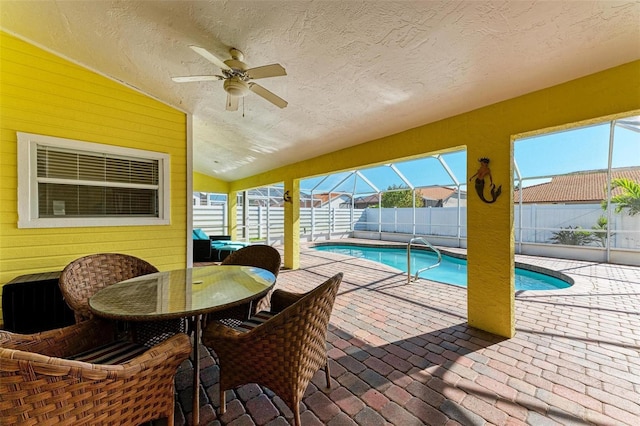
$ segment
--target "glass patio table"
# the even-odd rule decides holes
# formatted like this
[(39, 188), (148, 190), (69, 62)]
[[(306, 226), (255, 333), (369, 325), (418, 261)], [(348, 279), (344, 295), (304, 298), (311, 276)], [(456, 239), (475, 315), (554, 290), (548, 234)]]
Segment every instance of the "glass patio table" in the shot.
[(268, 271), (254, 267), (230, 265), (188, 268), (145, 275), (120, 282), (104, 288), (89, 299), (89, 306), (94, 314), (101, 317), (126, 321), (156, 321), (181, 318), (191, 318), (193, 325), (193, 425), (199, 424), (199, 364), (198, 347), (200, 339), (202, 319), (205, 314), (251, 302), (264, 296), (274, 286), (276, 279), (275, 275)]

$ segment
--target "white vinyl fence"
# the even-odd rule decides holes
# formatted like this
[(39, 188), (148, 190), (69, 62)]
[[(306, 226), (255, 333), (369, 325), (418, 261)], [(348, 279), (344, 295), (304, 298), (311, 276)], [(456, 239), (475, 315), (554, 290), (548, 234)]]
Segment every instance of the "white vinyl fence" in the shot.
[[(331, 209), (317, 208), (300, 208), (300, 233), (312, 237), (347, 233), (353, 231), (365, 231), (460, 238), (466, 238), (466, 208), (444, 207), (436, 208), (404, 208)], [(524, 205), (520, 215), (520, 208), (517, 204), (514, 209), (515, 236), (516, 242), (531, 243), (550, 243), (554, 233), (562, 229), (579, 227), (589, 231), (596, 225), (599, 217), (605, 214), (598, 204), (577, 204), (573, 205)], [(284, 208), (278, 207), (250, 206), (248, 213), (249, 240), (280, 240), (284, 232)], [(611, 248), (640, 249), (640, 216), (630, 216), (624, 212), (611, 216)], [(194, 206), (193, 227), (202, 229), (209, 234), (226, 234), (228, 224), (225, 205)], [(238, 223), (242, 225), (242, 210), (238, 209)]]
[[(300, 208), (300, 235), (309, 239), (348, 236), (353, 229), (352, 223), (360, 222), (364, 209), (314, 208)], [(248, 219), (247, 224), (248, 236), (243, 235), (242, 230), (238, 233), (238, 237), (248, 240), (258, 240), (273, 243), (281, 242), (284, 234), (284, 207), (250, 206), (248, 210)], [(214, 205), (212, 206), (194, 206), (193, 215), (193, 228), (201, 228), (209, 235), (228, 234), (228, 221), (226, 215), (226, 207), (222, 205)], [(240, 207), (238, 211), (237, 222), (241, 227), (244, 222), (242, 217), (243, 213)]]
[[(374, 208), (366, 209), (362, 219), (355, 225), (355, 230), (392, 233), (397, 233), (458, 238), (466, 238), (466, 208), (445, 207), (441, 208), (419, 208), (415, 209), (409, 208)], [(563, 229), (579, 227), (587, 231), (593, 232), (599, 218), (606, 214), (598, 204), (579, 204), (555, 205), (522, 205), (522, 216), (519, 205), (514, 206), (514, 221), (516, 233), (516, 242), (529, 243), (550, 243), (554, 233)], [(612, 248), (633, 249), (640, 249), (640, 216), (630, 216), (624, 212), (612, 215), (610, 226), (612, 234), (610, 243)]]

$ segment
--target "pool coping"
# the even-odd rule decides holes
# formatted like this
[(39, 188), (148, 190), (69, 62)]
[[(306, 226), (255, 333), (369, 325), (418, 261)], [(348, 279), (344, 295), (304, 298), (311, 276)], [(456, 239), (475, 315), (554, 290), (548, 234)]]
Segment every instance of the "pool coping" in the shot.
[[(556, 295), (568, 295), (592, 290), (594, 286), (586, 277), (580, 276), (554, 270), (547, 267), (515, 260), (514, 267), (548, 275), (566, 282), (570, 284), (568, 288), (557, 289), (535, 290), (515, 290), (515, 297), (545, 295), (545, 296)], [(349, 241), (345, 239), (339, 239), (337, 240), (315, 241), (307, 243), (306, 247), (311, 248), (325, 245), (339, 245), (362, 246), (378, 248), (406, 248), (407, 244), (398, 242), (391, 241), (382, 243), (378, 240), (372, 240), (376, 242), (368, 242), (367, 240)], [(466, 249), (459, 248), (455, 248), (447, 247), (435, 246), (443, 254), (455, 258), (467, 260)], [(431, 251), (428, 247), (414, 246), (412, 249), (427, 251)], [(467, 288), (462, 286), (457, 286), (454, 284), (433, 281), (441, 284), (462, 288)], [(422, 278), (418, 278), (427, 281), (432, 281)], [(389, 267), (400, 271), (398, 268)]]

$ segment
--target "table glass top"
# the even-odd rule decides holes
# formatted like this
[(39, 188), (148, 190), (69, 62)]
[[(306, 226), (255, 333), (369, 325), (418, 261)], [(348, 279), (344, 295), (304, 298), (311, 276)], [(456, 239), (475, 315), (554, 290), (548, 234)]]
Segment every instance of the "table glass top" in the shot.
[(145, 319), (172, 318), (216, 311), (249, 301), (266, 293), (275, 284), (275, 276), (270, 272), (259, 268), (233, 265), (190, 268), (150, 274), (120, 282), (104, 288), (90, 298), (89, 304), (93, 312), (98, 315), (113, 318), (145, 320)]

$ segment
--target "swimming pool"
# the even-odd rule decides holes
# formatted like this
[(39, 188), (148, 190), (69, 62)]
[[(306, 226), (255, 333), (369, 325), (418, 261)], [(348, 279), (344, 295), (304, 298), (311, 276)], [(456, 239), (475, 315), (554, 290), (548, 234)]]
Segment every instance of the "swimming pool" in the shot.
[[(407, 265), (406, 247), (374, 247), (358, 245), (343, 245), (330, 244), (314, 246), (313, 248), (320, 251), (327, 251), (370, 260), (384, 264), (400, 270), (406, 273)], [(466, 260), (443, 254), (442, 262), (439, 266), (420, 273), (419, 278), (465, 287), (467, 283), (467, 264)], [(518, 267), (515, 271), (515, 291), (532, 290), (554, 290), (571, 287), (571, 283), (556, 277), (542, 273)], [(437, 262), (437, 256), (434, 252), (412, 248), (411, 255), (412, 276), (418, 270), (432, 265)]]

